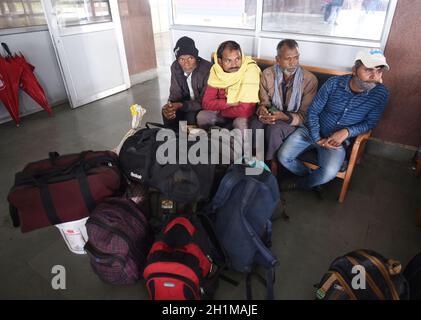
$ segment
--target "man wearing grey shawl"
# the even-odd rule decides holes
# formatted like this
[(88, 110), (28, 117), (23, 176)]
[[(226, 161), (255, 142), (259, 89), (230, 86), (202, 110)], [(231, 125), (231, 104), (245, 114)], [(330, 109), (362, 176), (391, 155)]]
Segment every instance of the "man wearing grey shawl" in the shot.
[(274, 174), (277, 170), (277, 161), (275, 155), (285, 139), (298, 127), (304, 122), (307, 109), (317, 92), (318, 81), (315, 75), (299, 66), (299, 49), (296, 40), (286, 39), (279, 42), (277, 49), (276, 64), (265, 69), (261, 76), (260, 88), (259, 92), (260, 104), (254, 117), (251, 122), (250, 127), (253, 129), (265, 129), (265, 160), (271, 161), (271, 167)]

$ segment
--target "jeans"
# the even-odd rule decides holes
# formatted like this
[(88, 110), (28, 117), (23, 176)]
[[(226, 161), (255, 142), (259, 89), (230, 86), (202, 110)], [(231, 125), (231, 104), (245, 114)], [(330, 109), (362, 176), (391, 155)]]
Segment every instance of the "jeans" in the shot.
[[(288, 137), (278, 152), (278, 160), (284, 167), (296, 175), (304, 177), (298, 181), (298, 186), (307, 190), (316, 186), (324, 184), (334, 179), (341, 167), (346, 155), (346, 152), (343, 146), (337, 149), (328, 149), (320, 146), (313, 142), (308, 130), (306, 127), (300, 127)], [(312, 171), (296, 158), (305, 151), (314, 148), (318, 149), (317, 150), (319, 169)]]

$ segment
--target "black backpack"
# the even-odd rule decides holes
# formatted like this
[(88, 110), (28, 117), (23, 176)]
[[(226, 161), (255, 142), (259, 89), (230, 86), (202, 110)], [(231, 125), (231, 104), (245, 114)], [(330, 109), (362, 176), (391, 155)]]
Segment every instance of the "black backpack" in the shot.
[[(404, 300), (409, 298), (409, 287), (407, 281), (401, 273), (401, 265), (397, 260), (387, 259), (375, 251), (369, 250), (356, 250), (335, 259), (331, 264), (329, 270), (323, 277), (321, 281), (317, 286), (316, 298), (320, 300)], [(360, 279), (364, 279), (364, 277), (357, 279), (356, 276), (362, 273), (365, 269), (365, 283), (363, 287), (361, 286)]]
[(119, 159), (123, 170), (128, 179), (135, 182), (139, 182), (146, 185), (149, 183), (153, 174), (155, 159), (154, 157), (157, 149), (161, 143), (155, 139), (160, 128), (151, 128), (149, 124), (147, 123), (145, 128), (138, 131), (133, 135), (126, 139), (121, 148), (119, 155)]
[[(181, 203), (190, 203), (204, 200), (208, 200), (214, 175), (215, 166), (210, 164), (191, 164), (187, 158), (187, 163), (179, 164), (179, 139), (177, 135), (171, 141), (157, 141), (157, 133), (163, 128), (150, 128), (151, 125), (158, 126), (162, 125), (146, 123), (147, 128), (139, 131), (125, 141), (119, 154), (121, 165), (127, 177), (133, 181), (142, 183), (158, 190), (167, 198), (173, 201)], [(176, 146), (176, 151), (177, 164), (160, 164), (157, 160), (157, 152), (159, 147), (165, 143)], [(187, 141), (187, 152), (195, 142), (191, 141)]]

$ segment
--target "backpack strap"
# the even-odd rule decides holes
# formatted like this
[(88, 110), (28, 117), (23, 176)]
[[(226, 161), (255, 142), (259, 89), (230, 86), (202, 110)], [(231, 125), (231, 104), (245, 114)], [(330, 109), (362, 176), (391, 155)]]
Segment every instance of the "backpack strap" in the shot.
[(146, 122), (145, 127), (149, 129), (151, 129), (151, 127), (166, 129), (170, 129), (163, 124), (154, 122)]
[(274, 291), (275, 273), (275, 267), (274, 267), (267, 269), (266, 282), (267, 294), (266, 299), (269, 300), (274, 300)]
[[(242, 206), (242, 210), (241, 214), (242, 218), (241, 220), (243, 224), (263, 258), (268, 262), (268, 268), (273, 267), (277, 264), (277, 260), (274, 256), (271, 251), (260, 238), (258, 234), (257, 234), (252, 226), (246, 218), (244, 212), (247, 206)], [(257, 191), (257, 189), (255, 186), (256, 181), (249, 180), (246, 185), (244, 193), (243, 202), (245, 203), (249, 202)], [(271, 228), (271, 224), (266, 224), (267, 234), (272, 232)]]
[[(274, 289), (273, 284), (275, 280), (275, 267), (278, 262), (276, 258), (271, 251), (267, 246), (270, 245), (269, 237), (272, 233), (272, 228), (270, 220), (266, 225), (266, 239), (263, 240), (268, 243), (266, 244), (260, 238), (256, 233), (254, 229), (244, 215), (244, 213), (246, 206), (242, 206), (242, 217), (241, 221), (251, 237), (259, 252), (262, 256), (269, 266), (265, 266), (267, 271), (266, 277), (267, 299), (272, 301), (274, 298)], [(244, 194), (243, 201), (246, 202), (250, 201), (254, 196), (257, 191), (256, 182), (252, 180), (249, 180), (246, 185)], [(251, 285), (251, 277), (252, 273), (248, 273), (246, 276), (246, 291), (247, 299), (252, 298)]]
[(258, 280), (266, 287), (266, 299), (269, 300), (274, 300), (274, 292), (275, 272), (275, 268), (274, 267), (266, 269), (266, 279), (264, 279), (261, 275), (256, 273), (257, 272), (252, 272), (246, 273), (245, 277), (246, 287), (246, 296), (247, 300), (252, 300), (252, 292), (251, 279), (253, 275), (256, 275)]

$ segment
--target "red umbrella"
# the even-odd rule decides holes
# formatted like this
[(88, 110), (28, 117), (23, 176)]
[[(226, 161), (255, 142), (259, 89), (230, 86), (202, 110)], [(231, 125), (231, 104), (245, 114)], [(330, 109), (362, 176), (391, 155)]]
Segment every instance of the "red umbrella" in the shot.
[(46, 98), (45, 93), (42, 87), (38, 81), (34, 73), (33, 72), (35, 68), (34, 66), (28, 63), (24, 56), (22, 54), (16, 55), (13, 59), (22, 66), (23, 70), (20, 80), (21, 80), (20, 84), (22, 89), (30, 96), (51, 115), (52, 111)]
[(9, 112), (11, 116), (17, 125), (19, 125), (19, 88), (20, 80), (23, 70), (22, 64), (16, 63), (13, 59), (7, 58), (7, 59), (0, 55), (0, 99), (3, 103)]

